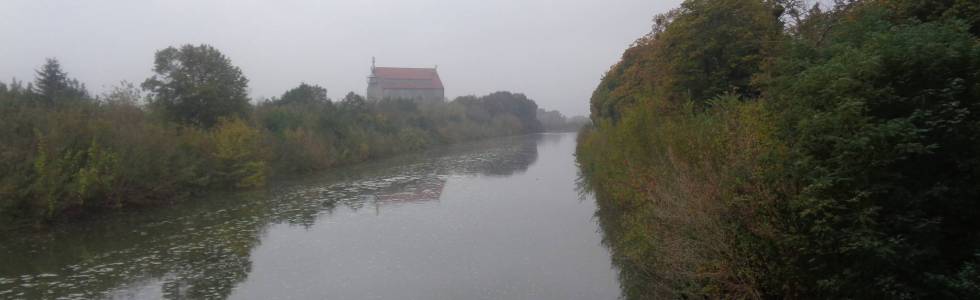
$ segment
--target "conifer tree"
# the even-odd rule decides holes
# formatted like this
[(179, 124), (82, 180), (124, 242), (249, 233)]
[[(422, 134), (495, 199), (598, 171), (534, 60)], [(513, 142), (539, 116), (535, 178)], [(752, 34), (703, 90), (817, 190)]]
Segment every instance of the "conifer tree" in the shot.
[(49, 106), (58, 105), (67, 102), (87, 98), (88, 94), (84, 86), (76, 80), (69, 78), (67, 73), (62, 70), (60, 63), (56, 58), (48, 58), (40, 70), (36, 70), (36, 75), (34, 84), (31, 91), (35, 93), (39, 102)]

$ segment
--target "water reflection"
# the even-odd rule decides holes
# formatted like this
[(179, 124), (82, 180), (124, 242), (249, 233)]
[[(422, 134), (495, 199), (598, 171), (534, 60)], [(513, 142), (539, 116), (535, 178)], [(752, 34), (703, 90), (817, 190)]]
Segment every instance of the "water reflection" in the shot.
[(327, 219), (340, 207), (355, 211), (370, 207), (376, 214), (383, 214), (387, 205), (439, 204), (448, 179), (453, 176), (508, 176), (524, 172), (538, 160), (538, 143), (542, 141), (554, 142), (562, 136), (536, 135), (497, 139), (461, 145), (359, 165), (312, 177), (273, 184), (266, 190), (226, 195), (182, 203), (170, 208), (112, 214), (100, 219), (54, 229), (46, 233), (27, 236), (8, 233), (0, 237), (0, 298), (227, 298), (235, 286), (244, 281), (252, 270), (251, 252), (261, 243), (265, 230), (278, 223), (310, 229), (319, 221)]
[(576, 180), (576, 189), (581, 200), (594, 201), (596, 205), (594, 217), (602, 235), (601, 244), (609, 251), (611, 263), (617, 272), (617, 280), (619, 284), (623, 299), (651, 299), (670, 298), (671, 293), (656, 289), (652, 283), (663, 280), (650, 271), (655, 268), (641, 260), (646, 257), (651, 257), (649, 253), (639, 253), (636, 237), (630, 235), (629, 228), (634, 226), (629, 218), (625, 218), (633, 208), (620, 205), (614, 201), (612, 195), (604, 193), (596, 189), (589, 175), (579, 168)]

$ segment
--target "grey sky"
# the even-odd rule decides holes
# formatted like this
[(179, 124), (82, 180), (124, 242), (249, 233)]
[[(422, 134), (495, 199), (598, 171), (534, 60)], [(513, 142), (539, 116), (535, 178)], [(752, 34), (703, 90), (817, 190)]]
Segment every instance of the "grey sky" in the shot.
[(304, 81), (326, 87), (331, 98), (338, 99), (351, 90), (363, 95), (372, 55), (377, 57), (379, 66), (420, 67), (438, 66), (448, 97), (505, 90), (523, 92), (547, 109), (558, 109), (567, 115), (588, 114), (588, 99), (600, 78), (632, 41), (649, 31), (652, 16), (678, 5), (681, 1), (617, 0), (413, 0), (316, 1), (308, 0), (263, 1), (84, 1), (4, 0), (0, 14), (0, 81), (7, 82), (13, 77), (29, 82), (45, 57), (57, 57), (71, 76), (82, 80), (96, 94), (124, 79), (138, 84), (150, 75), (154, 51), (171, 45), (209, 43), (225, 53), (249, 78), (252, 97), (276, 96)]

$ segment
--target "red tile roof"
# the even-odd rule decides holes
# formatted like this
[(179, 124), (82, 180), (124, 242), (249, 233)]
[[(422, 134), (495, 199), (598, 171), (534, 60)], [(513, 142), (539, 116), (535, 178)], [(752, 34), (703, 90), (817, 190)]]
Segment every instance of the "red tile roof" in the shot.
[(381, 88), (386, 89), (443, 89), (443, 85), (435, 68), (403, 68), (377, 67), (373, 69), (373, 75), (379, 79), (381, 84)]

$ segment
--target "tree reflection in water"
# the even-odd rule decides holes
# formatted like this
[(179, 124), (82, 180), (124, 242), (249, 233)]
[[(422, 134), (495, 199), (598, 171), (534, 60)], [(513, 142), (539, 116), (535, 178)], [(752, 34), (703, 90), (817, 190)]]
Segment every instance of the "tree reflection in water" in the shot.
[(187, 298), (227, 298), (237, 284), (245, 280), (252, 267), (250, 253), (261, 241), (263, 231), (271, 225), (282, 223), (309, 228), (323, 218), (328, 218), (337, 207), (345, 207), (355, 211), (367, 206), (381, 214), (382, 206), (438, 201), (448, 176), (505, 176), (526, 171), (538, 158), (537, 146), (539, 142), (557, 139), (561, 136), (532, 135), (495, 139), (452, 146), (334, 170), (328, 173), (297, 180), (271, 184), (269, 189), (218, 196), (176, 204), (172, 207), (115, 213), (100, 218), (54, 228), (48, 232), (27, 236), (10, 233), (0, 235), (0, 298), (133, 298), (162, 297), (170, 299)]

